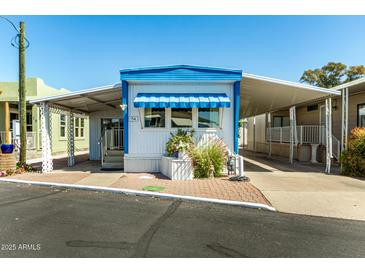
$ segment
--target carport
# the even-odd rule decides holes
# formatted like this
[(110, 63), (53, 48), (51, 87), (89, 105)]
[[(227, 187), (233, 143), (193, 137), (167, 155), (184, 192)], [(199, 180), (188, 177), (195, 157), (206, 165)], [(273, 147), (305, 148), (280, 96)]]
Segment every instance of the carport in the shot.
[(61, 95), (46, 97), (30, 101), (31, 104), (39, 104), (40, 108), (40, 118), (42, 149), (42, 172), (51, 172), (53, 169), (53, 163), (51, 147), (51, 137), (52, 132), (51, 123), (51, 112), (56, 113), (63, 114), (67, 117), (66, 121), (67, 131), (67, 142), (68, 166), (75, 166), (75, 146), (74, 117), (81, 116), (89, 116), (90, 120), (90, 131), (95, 133), (90, 135), (90, 145), (89, 143), (90, 154), (99, 155), (101, 146), (97, 145), (102, 141), (100, 129), (100, 115), (107, 117), (122, 117), (121, 98), (122, 98), (121, 83), (83, 90)]
[[(325, 104), (326, 122), (325, 126), (326, 154), (326, 167), (325, 172), (330, 174), (332, 153), (332, 106), (331, 97), (341, 95), (341, 92), (333, 89), (328, 89), (282, 80), (244, 73), (241, 83), (240, 104), (240, 114), (241, 118), (247, 118), (262, 114), (266, 114), (268, 127), (271, 127), (271, 117), (270, 113), (281, 109), (290, 108), (290, 145), (289, 162), (293, 163), (294, 147), (298, 142), (296, 128), (296, 107), (306, 103), (325, 99)], [(271, 156), (271, 138), (269, 138), (269, 156)], [(254, 137), (255, 135), (255, 118), (254, 120)], [(270, 129), (267, 133), (271, 134)]]
[[(342, 94), (337, 90), (327, 89), (281, 80), (249, 74), (243, 73), (243, 77), (240, 82), (239, 111), (240, 118), (246, 118), (261, 114), (265, 114), (284, 108), (290, 108), (290, 162), (293, 162), (293, 155), (294, 147), (297, 143), (296, 124), (296, 107), (308, 102), (322, 99), (326, 99), (326, 173), (330, 172), (332, 155), (331, 136), (332, 131), (331, 126), (332, 116), (331, 97)], [(52, 171), (52, 160), (50, 140), (50, 135), (52, 131), (50, 127), (50, 111), (62, 112), (67, 114), (68, 120), (67, 126), (68, 130), (68, 146), (69, 166), (75, 165), (74, 146), (74, 132), (73, 117), (76, 115), (93, 115), (98, 112), (97, 118), (108, 116), (121, 118), (126, 115), (127, 117), (127, 112), (123, 111), (126, 107), (127, 101), (122, 98), (122, 84), (116, 84), (97, 88), (79, 91), (64, 95), (48, 97), (30, 101), (30, 103), (40, 105), (42, 139), (42, 153), (43, 163), (42, 168), (43, 172), (47, 172)], [(100, 133), (100, 120), (95, 120), (95, 127), (90, 127), (90, 131), (94, 134), (90, 134), (90, 150), (94, 151), (96, 155), (103, 155), (102, 148), (103, 150)], [(271, 124), (270, 115), (267, 115), (269, 127)], [(269, 154), (271, 154), (271, 140), (269, 146)]]

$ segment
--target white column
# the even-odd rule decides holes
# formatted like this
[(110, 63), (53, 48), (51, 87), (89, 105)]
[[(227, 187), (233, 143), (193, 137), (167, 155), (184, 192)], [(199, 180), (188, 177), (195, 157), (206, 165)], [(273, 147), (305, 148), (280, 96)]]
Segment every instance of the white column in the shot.
[(254, 117), (253, 120), (253, 149), (255, 153), (256, 151), (256, 117)]
[(74, 113), (71, 111), (70, 110), (68, 117), (68, 166), (73, 166), (75, 165), (74, 142), (75, 135), (74, 134)]
[(342, 151), (347, 148), (348, 128), (348, 88), (346, 88), (341, 90), (342, 107), (341, 120), (341, 151)]
[(294, 154), (294, 145), (296, 145), (298, 141), (297, 139), (296, 120), (296, 107), (294, 106), (290, 108), (290, 144), (289, 159), (289, 163), (293, 164)]
[(271, 114), (270, 111), (267, 115), (268, 126), (268, 130), (269, 146), (269, 157), (271, 157), (272, 153), (272, 135), (271, 120)]
[(41, 128), (42, 150), (42, 171), (43, 173), (50, 172), (53, 170), (53, 163), (51, 149), (50, 130), (50, 126), (49, 115), (50, 117), (49, 106), (45, 102), (41, 102), (43, 103), (40, 103), (40, 118)]
[(349, 92), (347, 87), (345, 90), (345, 106), (346, 110), (345, 114), (345, 119), (344, 136), (344, 148), (347, 149), (348, 139), (348, 124), (349, 102)]
[(327, 98), (325, 102), (326, 123), (325, 127), (326, 141), (326, 165), (325, 172), (329, 174), (331, 169), (332, 151), (332, 105), (331, 98)]

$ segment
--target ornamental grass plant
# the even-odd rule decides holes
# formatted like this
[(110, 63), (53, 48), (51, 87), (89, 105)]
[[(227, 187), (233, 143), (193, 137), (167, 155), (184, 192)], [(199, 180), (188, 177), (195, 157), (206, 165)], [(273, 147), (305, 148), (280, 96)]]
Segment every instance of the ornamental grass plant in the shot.
[(365, 177), (365, 128), (354, 128), (351, 132), (350, 139), (349, 137), (348, 145), (347, 149), (342, 152), (340, 157), (341, 169), (341, 174), (344, 175), (356, 177)]

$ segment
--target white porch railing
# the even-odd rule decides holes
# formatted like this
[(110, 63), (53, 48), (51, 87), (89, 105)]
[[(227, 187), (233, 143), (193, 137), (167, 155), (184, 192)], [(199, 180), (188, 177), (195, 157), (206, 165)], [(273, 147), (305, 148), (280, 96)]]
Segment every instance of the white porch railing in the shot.
[[(6, 132), (4, 131), (0, 131), (0, 144), (1, 144), (5, 143), (6, 139)], [(13, 132), (9, 131), (9, 139), (12, 143), (13, 142), (12, 137), (12, 133)]]
[(120, 150), (124, 149), (124, 144), (123, 139), (124, 141), (124, 135), (123, 137), (124, 130), (121, 128), (112, 128), (110, 129), (106, 129), (104, 133), (104, 138), (105, 148), (108, 150)]
[[(298, 125), (297, 128), (297, 140), (299, 144), (324, 144), (324, 126), (314, 125)], [(268, 128), (267, 131), (266, 140), (270, 142), (270, 129), (271, 131), (271, 142), (288, 143), (290, 142), (290, 126), (286, 127), (276, 127)]]
[(101, 134), (100, 143), (99, 141), (101, 152), (101, 162), (103, 165), (105, 158), (105, 156), (108, 150), (124, 150), (124, 129), (122, 128), (113, 128), (109, 129), (104, 129)]
[[(325, 126), (315, 125), (298, 125), (297, 128), (297, 138), (298, 144), (321, 144), (325, 145)], [(267, 128), (266, 140), (269, 142), (271, 137), (271, 142), (282, 143), (290, 143), (290, 126), (286, 127), (277, 127)], [(333, 156), (337, 159), (339, 159), (340, 153), (340, 141), (332, 134), (332, 150)], [(271, 136), (270, 134), (271, 129)]]
[[(27, 149), (31, 150), (36, 149), (37, 133), (38, 132), (26, 132), (27, 148)], [(19, 140), (13, 136), (12, 131), (9, 132), (10, 142), (13, 144), (19, 144)], [(4, 131), (0, 131), (0, 144), (6, 143), (5, 142), (6, 132)]]
[(341, 145), (339, 140), (333, 135), (332, 136), (332, 153), (334, 157), (338, 160), (339, 160), (340, 155), (341, 151)]

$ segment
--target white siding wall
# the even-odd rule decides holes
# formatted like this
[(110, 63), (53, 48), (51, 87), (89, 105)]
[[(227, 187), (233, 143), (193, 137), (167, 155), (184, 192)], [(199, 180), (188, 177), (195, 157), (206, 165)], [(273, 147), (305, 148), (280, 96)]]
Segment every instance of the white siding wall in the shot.
[[(198, 140), (203, 133), (210, 132), (216, 134), (223, 138), (230, 150), (233, 151), (233, 83), (168, 83), (164, 83), (152, 83), (154, 84), (132, 83), (129, 84), (129, 99), (128, 103), (129, 109), (129, 116), (139, 117), (137, 122), (129, 122), (129, 128), (128, 132), (129, 138), (129, 151), (125, 158), (125, 171), (159, 171), (159, 160), (165, 152), (165, 145), (170, 136), (170, 132), (178, 130), (169, 128), (160, 129), (142, 128), (140, 113), (143, 115), (143, 109), (134, 108), (133, 102), (137, 94), (143, 92), (168, 93), (226, 93), (231, 100), (231, 108), (223, 108), (223, 114), (222, 129), (198, 129), (195, 117), (196, 109), (193, 109), (193, 126), (195, 130), (195, 136)], [(170, 110), (168, 109), (166, 113), (166, 120), (170, 121)], [(151, 159), (142, 159), (150, 156)]]
[[(122, 118), (122, 110), (120, 109), (116, 109), (114, 110), (110, 108), (110, 110), (101, 111), (97, 112), (90, 113), (89, 117), (90, 123), (90, 128), (89, 133), (90, 138), (89, 159), (92, 160), (100, 160), (100, 147), (98, 143), (100, 139), (101, 135), (101, 118)], [(110, 107), (105, 107), (108, 108)]]

